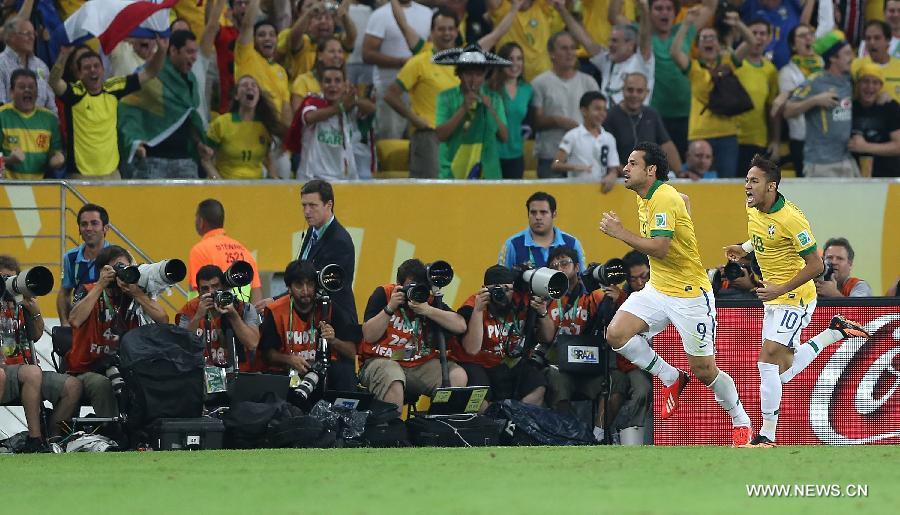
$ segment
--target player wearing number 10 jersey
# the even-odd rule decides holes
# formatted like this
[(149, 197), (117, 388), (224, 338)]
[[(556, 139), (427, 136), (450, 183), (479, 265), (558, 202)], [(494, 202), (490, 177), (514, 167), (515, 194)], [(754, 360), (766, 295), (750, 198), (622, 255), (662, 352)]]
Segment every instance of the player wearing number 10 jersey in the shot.
[(661, 418), (668, 418), (677, 406), (679, 397), (689, 379), (688, 375), (665, 362), (648, 344), (648, 340), (672, 323), (681, 337), (691, 370), (695, 376), (713, 391), (716, 400), (731, 416), (734, 429), (733, 446), (749, 444), (752, 435), (751, 422), (740, 401), (734, 381), (727, 373), (718, 369), (715, 359), (716, 307), (708, 277), (701, 263), (693, 225), (685, 200), (673, 187), (665, 183), (669, 169), (666, 157), (658, 145), (641, 141), (630, 155), (625, 168), (625, 186), (638, 194), (639, 235), (625, 229), (615, 213), (605, 212), (599, 228), (605, 233), (648, 255), (650, 259), (650, 282), (641, 290), (630, 295), (616, 313), (607, 330), (606, 338), (611, 347), (637, 366), (659, 377), (663, 384)]
[(849, 336), (867, 337), (868, 333), (857, 323), (838, 315), (833, 318), (828, 328), (804, 344), (799, 345), (800, 332), (808, 325), (816, 305), (816, 290), (812, 280), (823, 272), (823, 262), (816, 252), (817, 245), (809, 224), (802, 211), (778, 192), (781, 175), (777, 165), (756, 154), (747, 175), (745, 185), (749, 240), (743, 244), (725, 247), (727, 257), (734, 261), (754, 251), (763, 276), (763, 286), (756, 289), (756, 294), (765, 304), (762, 337), (763, 341), (758, 363), (760, 375), (760, 400), (763, 423), (759, 433), (747, 447), (773, 447), (782, 392), (782, 383), (786, 383), (808, 366), (822, 348)]

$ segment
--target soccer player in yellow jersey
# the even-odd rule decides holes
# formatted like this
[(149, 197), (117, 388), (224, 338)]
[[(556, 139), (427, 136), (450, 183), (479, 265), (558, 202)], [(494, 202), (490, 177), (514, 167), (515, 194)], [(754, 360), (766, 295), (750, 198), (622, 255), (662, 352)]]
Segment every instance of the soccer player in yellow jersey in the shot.
[(805, 344), (799, 345), (801, 331), (808, 325), (816, 305), (816, 289), (812, 280), (823, 272), (823, 262), (816, 252), (817, 245), (809, 224), (802, 211), (777, 191), (781, 177), (779, 168), (772, 162), (757, 154), (752, 160), (745, 185), (749, 240), (742, 245), (732, 245), (724, 248), (728, 258), (735, 261), (753, 251), (763, 276), (763, 287), (756, 288), (756, 295), (765, 305), (762, 334), (763, 341), (758, 363), (760, 378), (760, 401), (763, 423), (759, 433), (747, 447), (773, 447), (782, 393), (782, 386), (806, 368), (824, 347), (847, 337), (867, 337), (868, 333), (861, 325), (840, 315), (833, 317), (828, 327)]
[(648, 340), (672, 323), (681, 337), (691, 370), (698, 379), (713, 391), (716, 401), (731, 416), (734, 429), (732, 441), (734, 446), (747, 445), (752, 437), (751, 422), (740, 401), (734, 381), (727, 373), (718, 369), (715, 360), (716, 306), (709, 278), (701, 263), (692, 220), (685, 200), (677, 190), (665, 183), (669, 169), (665, 153), (655, 143), (639, 142), (631, 153), (624, 169), (625, 186), (638, 194), (639, 235), (624, 228), (615, 212), (605, 212), (599, 228), (605, 233), (648, 255), (650, 262), (650, 281), (643, 289), (630, 295), (616, 313), (607, 329), (606, 340), (612, 348), (637, 366), (660, 378), (664, 386), (661, 418), (669, 418), (678, 406), (679, 397), (689, 379), (687, 373), (673, 367), (662, 359), (649, 345)]

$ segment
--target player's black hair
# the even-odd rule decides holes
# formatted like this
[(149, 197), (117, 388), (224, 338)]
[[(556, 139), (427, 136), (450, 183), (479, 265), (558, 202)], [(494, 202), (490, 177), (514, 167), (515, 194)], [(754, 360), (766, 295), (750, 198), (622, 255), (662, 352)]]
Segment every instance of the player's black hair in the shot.
[(644, 154), (643, 158), (645, 162), (645, 167), (656, 166), (655, 175), (657, 180), (664, 181), (668, 181), (669, 166), (666, 155), (659, 145), (655, 143), (647, 141), (642, 141), (635, 144), (634, 151), (642, 151)]
[(759, 154), (755, 154), (751, 161), (751, 168), (754, 167), (758, 168), (764, 172), (766, 177), (766, 182), (775, 182), (777, 188), (780, 183), (781, 177), (780, 169), (776, 163)]

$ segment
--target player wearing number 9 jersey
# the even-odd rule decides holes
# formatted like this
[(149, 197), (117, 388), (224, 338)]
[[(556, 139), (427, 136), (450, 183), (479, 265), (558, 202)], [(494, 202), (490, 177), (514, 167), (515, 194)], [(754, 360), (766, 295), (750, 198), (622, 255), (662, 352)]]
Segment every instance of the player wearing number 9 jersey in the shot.
[(635, 234), (624, 228), (614, 212), (605, 212), (599, 228), (605, 233), (648, 255), (650, 259), (650, 281), (645, 288), (630, 295), (619, 309), (607, 329), (606, 339), (612, 348), (637, 366), (659, 377), (663, 384), (661, 418), (668, 418), (677, 407), (680, 394), (689, 380), (688, 374), (673, 367), (662, 359), (649, 345), (649, 339), (663, 330), (671, 322), (679, 331), (692, 373), (713, 391), (716, 400), (731, 416), (734, 429), (732, 442), (735, 447), (749, 443), (752, 436), (751, 422), (740, 402), (734, 380), (726, 373), (717, 368), (714, 355), (716, 324), (715, 302), (708, 277), (701, 263), (693, 225), (685, 200), (677, 190), (665, 183), (669, 168), (665, 154), (657, 144), (641, 141), (630, 155), (624, 169), (626, 187), (637, 193), (640, 234)]
[(799, 345), (801, 332), (809, 323), (816, 304), (816, 290), (812, 280), (823, 272), (823, 262), (816, 252), (817, 245), (809, 223), (801, 210), (777, 191), (782, 176), (776, 164), (756, 154), (747, 173), (745, 185), (749, 240), (743, 244), (724, 247), (729, 260), (737, 260), (754, 251), (763, 276), (763, 286), (756, 289), (756, 294), (765, 305), (762, 334), (762, 347), (757, 365), (760, 373), (760, 400), (763, 424), (758, 434), (747, 447), (773, 447), (782, 392), (782, 385), (804, 370), (824, 347), (848, 336), (868, 336), (862, 326), (839, 315), (833, 318), (828, 328), (803, 345)]

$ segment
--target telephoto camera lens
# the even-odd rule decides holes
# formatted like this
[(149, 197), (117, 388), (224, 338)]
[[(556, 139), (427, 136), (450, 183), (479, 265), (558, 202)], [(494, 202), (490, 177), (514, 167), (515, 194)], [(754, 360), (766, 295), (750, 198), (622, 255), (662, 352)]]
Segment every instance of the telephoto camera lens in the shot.
[(110, 381), (112, 385), (113, 391), (116, 396), (119, 396), (122, 392), (124, 388), (124, 380), (117, 366), (111, 366), (106, 369), (105, 375)]
[(229, 291), (225, 290), (220, 290), (215, 292), (213, 298), (215, 305), (221, 309), (225, 309), (229, 306), (235, 304), (235, 297), (233, 293)]
[(326, 366), (321, 363), (323, 362), (316, 362), (308, 372), (304, 376), (295, 390), (295, 391), (304, 401), (309, 399), (313, 392), (324, 375)]

